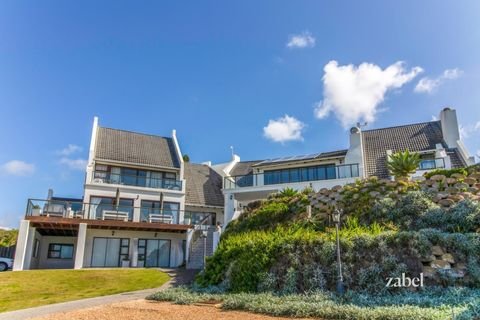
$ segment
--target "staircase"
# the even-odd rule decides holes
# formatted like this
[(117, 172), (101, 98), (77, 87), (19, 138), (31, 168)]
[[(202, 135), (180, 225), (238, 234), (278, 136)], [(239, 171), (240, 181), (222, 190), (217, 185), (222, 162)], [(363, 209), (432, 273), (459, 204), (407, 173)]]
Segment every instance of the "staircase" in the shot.
[[(192, 237), (191, 243), (190, 247), (189, 258), (187, 262), (187, 269), (204, 269), (204, 252), (206, 248), (206, 256), (211, 256), (213, 253), (213, 234), (215, 230), (215, 227), (210, 227), (206, 228), (203, 225), (203, 228), (196, 228)], [(208, 232), (207, 233), (207, 237), (206, 239), (202, 237), (204, 231)]]

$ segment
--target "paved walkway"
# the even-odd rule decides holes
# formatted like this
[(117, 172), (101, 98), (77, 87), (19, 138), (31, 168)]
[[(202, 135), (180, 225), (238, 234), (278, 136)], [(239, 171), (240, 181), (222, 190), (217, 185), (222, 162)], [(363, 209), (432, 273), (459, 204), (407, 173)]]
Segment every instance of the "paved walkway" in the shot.
[(61, 312), (65, 312), (102, 305), (120, 302), (142, 299), (149, 295), (164, 289), (190, 283), (193, 279), (196, 271), (183, 269), (161, 269), (173, 278), (159, 288), (155, 288), (123, 293), (113, 295), (97, 297), (60, 303), (47, 305), (25, 309), (2, 313), (0, 313), (0, 320), (22, 320), (51, 314)]

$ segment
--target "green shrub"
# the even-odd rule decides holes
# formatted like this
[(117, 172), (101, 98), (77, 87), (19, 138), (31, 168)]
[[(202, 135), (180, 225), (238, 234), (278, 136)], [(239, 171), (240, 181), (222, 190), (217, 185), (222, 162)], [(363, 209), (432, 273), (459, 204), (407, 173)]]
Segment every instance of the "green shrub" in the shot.
[(465, 168), (456, 168), (452, 169), (436, 169), (425, 173), (424, 176), (425, 178), (430, 179), (432, 176), (437, 175), (443, 175), (447, 177), (451, 177), (451, 175), (456, 173), (459, 174), (466, 176), (468, 175), (468, 170)]
[(480, 205), (478, 202), (474, 202), (470, 200), (465, 200), (456, 204), (449, 209), (437, 208), (430, 209), (426, 213), (419, 217), (415, 223), (416, 229), (427, 228), (435, 228), (447, 232), (457, 232), (461, 233), (476, 232), (480, 231)]
[(276, 316), (301, 317), (332, 319), (388, 320), (407, 319), (425, 320), (450, 319), (454, 313), (455, 319), (466, 320), (477, 319), (480, 314), (480, 289), (456, 288), (445, 289), (432, 287), (421, 292), (404, 292), (395, 294), (373, 295), (349, 291), (345, 296), (339, 297), (332, 294), (318, 291), (307, 295), (286, 295), (280, 296), (269, 293), (255, 294), (250, 293), (230, 294), (214, 292), (198, 291), (186, 288), (176, 288), (166, 289), (146, 298), (150, 300), (163, 301), (171, 301), (177, 304), (190, 304), (211, 301), (221, 301), (223, 310), (241, 310)]

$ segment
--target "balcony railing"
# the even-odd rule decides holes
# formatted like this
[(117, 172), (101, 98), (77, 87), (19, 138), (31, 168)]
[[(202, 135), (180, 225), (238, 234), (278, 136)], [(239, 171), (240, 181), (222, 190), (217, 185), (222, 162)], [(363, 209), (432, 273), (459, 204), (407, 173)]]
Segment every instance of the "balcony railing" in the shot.
[[(78, 219), (103, 220), (128, 221), (155, 223), (180, 224), (191, 225), (215, 225), (215, 213), (187, 211), (174, 209), (165, 209), (145, 207), (124, 206), (111, 204), (86, 203), (75, 201), (29, 199), (27, 203), (26, 216), (37, 216), (54, 217)], [(138, 221), (133, 217), (138, 216)]]
[(445, 163), (444, 158), (437, 158), (435, 159), (425, 159), (420, 162), (418, 170), (431, 170), (436, 169), (445, 168)]
[(232, 189), (246, 187), (252, 187), (291, 183), (308, 182), (315, 181), (339, 179), (354, 178), (359, 177), (359, 164), (345, 164), (347, 165), (329, 166), (323, 166), (299, 168), (285, 169), (274, 171), (270, 171), (262, 173), (234, 176), (224, 178), (224, 189)]
[(99, 171), (95, 171), (94, 176), (93, 183), (102, 183), (122, 185), (126, 185), (149, 188), (161, 189), (178, 190), (182, 190), (182, 181), (173, 179), (163, 179), (144, 176), (107, 173)]

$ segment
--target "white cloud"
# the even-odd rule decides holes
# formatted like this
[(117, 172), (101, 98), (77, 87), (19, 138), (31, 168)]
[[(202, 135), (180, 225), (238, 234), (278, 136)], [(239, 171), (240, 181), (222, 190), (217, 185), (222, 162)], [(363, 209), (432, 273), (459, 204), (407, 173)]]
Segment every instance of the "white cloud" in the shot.
[(84, 149), (83, 148), (77, 145), (73, 144), (69, 144), (68, 146), (61, 150), (57, 150), (59, 151), (55, 152), (59, 155), (64, 156), (68, 156), (75, 153), (80, 152)]
[(60, 159), (60, 163), (65, 165), (74, 170), (85, 170), (87, 165), (87, 160), (79, 158), (77, 159), (72, 159), (67, 157), (63, 157)]
[(438, 117), (434, 115), (432, 115), (431, 121), (438, 121)]
[(0, 226), (0, 230), (6, 230), (7, 231), (12, 229), (8, 227), (7, 227)]
[(301, 48), (314, 47), (315, 45), (316, 39), (312, 36), (310, 32), (306, 31), (305, 31), (300, 34), (292, 35), (289, 38), (289, 40), (286, 45), (289, 48)]
[(378, 106), (384, 99), (387, 92), (393, 89), (398, 89), (410, 81), (423, 71), (421, 67), (415, 67), (408, 71), (405, 68), (403, 62), (399, 61), (391, 65), (384, 69), (374, 64), (368, 63), (363, 63), (357, 66), (351, 64), (347, 65), (339, 66), (337, 61), (331, 61), (324, 66), (323, 85), (324, 83), (324, 100), (316, 103), (314, 112), (316, 117), (320, 119), (327, 117), (330, 113), (334, 113), (345, 128), (359, 121), (374, 122), (378, 110)]
[(473, 134), (480, 132), (480, 121), (478, 121), (474, 124), (464, 125), (460, 124), (459, 129), (461, 138), (464, 139), (468, 138)]
[(279, 118), (275, 120), (269, 120), (268, 125), (263, 128), (264, 134), (265, 137), (275, 142), (280, 142), (282, 143), (288, 141), (303, 140), (302, 131), (306, 125), (304, 123), (291, 116), (286, 115), (283, 117)]
[(1, 166), (1, 171), (2, 171), (7, 174), (18, 176), (27, 176), (33, 174), (35, 171), (35, 165), (33, 164), (18, 160), (11, 160)]
[(453, 69), (447, 69), (439, 76), (435, 78), (423, 77), (425, 78), (420, 79), (414, 89), (414, 92), (419, 93), (432, 93), (446, 80), (453, 80), (461, 76), (463, 72), (460, 69), (457, 68)]

